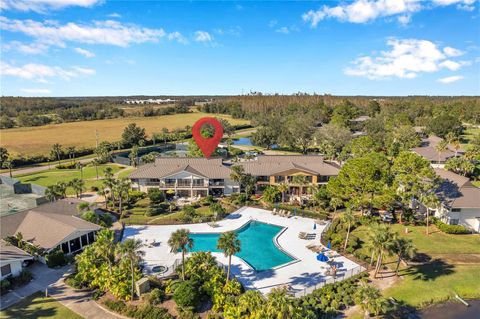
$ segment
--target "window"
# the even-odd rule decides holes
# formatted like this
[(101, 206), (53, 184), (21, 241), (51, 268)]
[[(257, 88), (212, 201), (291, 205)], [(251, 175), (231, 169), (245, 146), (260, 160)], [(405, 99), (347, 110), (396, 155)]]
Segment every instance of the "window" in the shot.
[(68, 254), (69, 253), (69, 249), (68, 246), (69, 248), (68, 242), (64, 242), (63, 244), (62, 242), (61, 248), (62, 246), (62, 250), (64, 254)]
[(87, 246), (88, 244), (87, 235), (85, 234), (86, 235), (82, 235), (81, 238), (82, 246)]
[(1, 277), (6, 276), (11, 274), (11, 268), (10, 264), (7, 264), (1, 267)]
[(88, 239), (90, 244), (94, 242), (94, 232), (90, 232), (89, 234), (88, 232)]
[(285, 181), (285, 177), (283, 176), (275, 176), (275, 183), (280, 183)]
[(459, 219), (450, 219), (449, 222), (450, 225), (458, 225), (459, 223)]
[(269, 180), (268, 176), (257, 176), (257, 181), (260, 182), (268, 182)]
[(451, 212), (461, 212), (461, 209), (459, 208), (453, 208), (452, 207)]

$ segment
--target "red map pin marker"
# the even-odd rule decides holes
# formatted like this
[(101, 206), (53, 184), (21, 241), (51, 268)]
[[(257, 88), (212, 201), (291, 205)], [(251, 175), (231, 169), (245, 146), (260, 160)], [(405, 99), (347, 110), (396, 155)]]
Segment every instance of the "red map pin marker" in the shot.
[[(210, 156), (215, 150), (223, 136), (223, 127), (219, 121), (212, 117), (205, 117), (200, 119), (193, 125), (192, 130), (192, 134), (195, 141), (198, 146), (206, 158), (209, 158)], [(210, 138), (205, 138), (201, 135), (201, 131), (202, 127), (207, 124), (213, 126), (215, 131), (214, 136)]]

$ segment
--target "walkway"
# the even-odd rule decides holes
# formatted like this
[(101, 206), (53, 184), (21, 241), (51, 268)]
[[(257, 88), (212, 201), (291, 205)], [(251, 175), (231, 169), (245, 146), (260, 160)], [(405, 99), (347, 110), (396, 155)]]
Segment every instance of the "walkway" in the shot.
[(71, 267), (67, 266), (56, 269), (52, 269), (38, 262), (27, 269), (34, 275), (34, 280), (28, 284), (17, 289), (1, 297), (0, 304), (0, 311), (10, 306), (28, 296), (39, 291), (44, 292), (48, 286), (49, 296), (55, 299), (73, 311), (85, 318), (92, 319), (115, 319), (122, 318), (107, 312), (98, 306), (96, 302), (90, 299), (91, 292), (79, 292), (69, 287), (64, 283), (64, 279), (69, 273)]
[[(213, 228), (207, 224), (170, 225), (160, 226), (154, 225), (125, 227), (124, 238), (134, 238), (150, 242), (154, 240), (161, 243), (158, 247), (147, 247), (143, 249), (146, 254), (144, 259), (147, 263), (147, 269), (157, 265), (163, 265), (170, 266), (174, 260), (181, 258), (181, 253), (172, 253), (167, 243), (171, 233), (181, 228), (186, 228), (195, 233), (215, 233), (236, 230), (252, 219), (285, 227), (287, 228), (278, 238), (278, 244), (289, 254), (294, 257), (297, 261), (280, 267), (260, 272), (255, 271), (241, 259), (235, 256), (232, 257), (232, 272), (242, 283), (248, 289), (256, 289), (264, 294), (268, 293), (271, 289), (280, 285), (287, 284), (296, 292), (300, 293), (306, 290), (310, 290), (331, 277), (325, 275), (328, 266), (316, 260), (316, 254), (305, 247), (310, 244), (320, 245), (319, 239), (324, 226), (319, 225), (313, 230), (314, 221), (308, 218), (296, 217), (288, 218), (272, 215), (270, 211), (245, 206), (218, 223), (219, 227)], [(359, 269), (358, 265), (352, 261), (332, 251), (338, 268), (337, 275), (340, 276), (354, 269)], [(316, 238), (312, 240), (304, 240), (297, 238), (300, 232), (316, 233)], [(228, 263), (227, 258), (221, 253), (212, 253), (224, 266)]]
[[(23, 168), (16, 169), (12, 171), (12, 176), (14, 177), (20, 175), (31, 174), (40, 172), (48, 170), (55, 167), (58, 163), (56, 162), (52, 162), (51, 165), (38, 166), (34, 166)], [(83, 164), (88, 163), (94, 160), (94, 158), (86, 158), (88, 159), (83, 159), (76, 161)], [(6, 171), (0, 174), (0, 175), (7, 176), (9, 176), (9, 172), (8, 170)]]

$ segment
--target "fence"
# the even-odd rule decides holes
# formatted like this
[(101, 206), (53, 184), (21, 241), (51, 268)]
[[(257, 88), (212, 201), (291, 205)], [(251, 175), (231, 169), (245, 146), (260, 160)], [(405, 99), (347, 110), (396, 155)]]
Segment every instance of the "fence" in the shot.
[(304, 296), (313, 292), (314, 290), (319, 289), (325, 286), (326, 285), (331, 284), (350, 278), (363, 272), (367, 269), (361, 266), (358, 266), (354, 268), (349, 270), (342, 274), (339, 274), (335, 277), (329, 278), (320, 282), (320, 283), (314, 285), (299, 291), (295, 291), (294, 293), (294, 297), (298, 298)]

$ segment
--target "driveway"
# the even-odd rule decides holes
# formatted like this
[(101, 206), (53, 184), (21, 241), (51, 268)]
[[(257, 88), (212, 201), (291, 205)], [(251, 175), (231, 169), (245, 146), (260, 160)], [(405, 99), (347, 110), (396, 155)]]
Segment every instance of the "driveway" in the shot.
[(77, 291), (71, 288), (64, 283), (64, 278), (71, 272), (71, 265), (56, 269), (52, 269), (43, 264), (37, 262), (27, 269), (33, 274), (34, 278), (30, 283), (11, 292), (1, 297), (0, 304), (0, 311), (8, 307), (28, 296), (38, 291), (44, 291), (48, 287), (49, 296), (55, 299), (68, 308), (85, 318), (92, 319), (115, 319), (122, 318), (106, 311), (99, 307), (96, 302), (90, 299), (91, 293), (87, 291)]
[(30, 271), (33, 275), (34, 279), (29, 283), (6, 294), (1, 297), (0, 304), (0, 310), (6, 308), (19, 301), (19, 300), (39, 291), (44, 291), (46, 287), (58, 281), (69, 269), (69, 267), (64, 267), (56, 269), (49, 268), (45, 265), (37, 262), (31, 266), (25, 269)]

